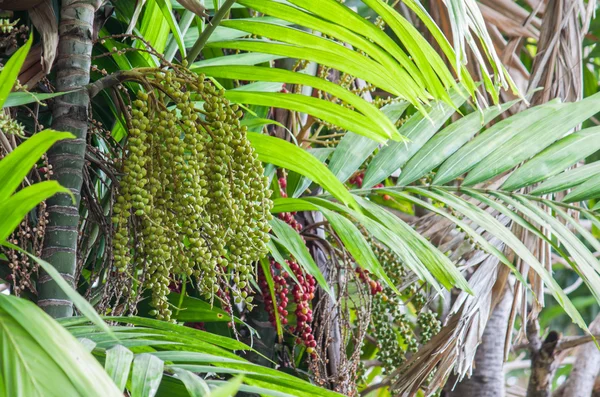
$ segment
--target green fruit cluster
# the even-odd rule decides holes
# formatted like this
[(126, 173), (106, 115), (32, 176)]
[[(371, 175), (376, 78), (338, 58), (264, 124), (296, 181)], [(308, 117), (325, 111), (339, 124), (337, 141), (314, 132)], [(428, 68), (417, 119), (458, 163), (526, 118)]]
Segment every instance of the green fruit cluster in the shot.
[[(246, 135), (247, 129), (239, 123), (243, 114), (236, 105), (231, 105), (220, 90), (200, 76), (180, 71), (159, 71), (145, 78), (146, 86), (151, 85), (155, 90), (140, 91), (132, 105), (131, 122), (120, 190), (114, 208), (114, 264), (120, 270), (135, 269), (144, 271), (144, 286), (152, 291), (152, 304), (159, 319), (169, 319), (171, 314), (167, 300), (170, 284), (178, 274), (193, 278), (199, 291), (211, 300), (221, 288), (228, 288), (236, 303), (244, 302), (250, 307), (249, 285), (254, 263), (267, 253), (271, 201), (267, 178), (263, 174), (263, 168)], [(203, 102), (203, 109), (197, 107), (198, 102)]]
[(7, 114), (1, 111), (0, 112), (0, 131), (6, 134), (16, 135), (19, 136), (24, 136), (24, 127), (19, 123), (13, 119)]
[(436, 314), (430, 311), (424, 311), (417, 317), (417, 324), (419, 328), (420, 332), (421, 342), (423, 344), (427, 343), (433, 336), (440, 332), (441, 328), (441, 323), (437, 317)]
[(386, 372), (390, 373), (401, 365), (406, 359), (406, 352), (416, 352), (418, 343), (413, 333), (410, 321), (403, 312), (403, 303), (400, 297), (390, 290), (386, 289), (384, 295), (375, 297), (373, 306), (372, 317), (372, 334), (377, 339), (378, 351), (377, 356)]
[[(426, 344), (441, 328), (441, 324), (434, 312), (425, 307), (427, 302), (425, 296), (419, 289), (419, 283), (413, 282), (403, 291), (402, 295), (398, 295), (389, 287), (384, 288), (383, 294), (374, 297), (371, 320), (372, 324), (372, 335), (377, 339), (378, 351), (377, 356), (386, 372), (390, 373), (401, 365), (406, 359), (407, 353), (417, 352), (419, 344)], [(392, 251), (371, 237), (367, 237), (374, 252), (392, 282), (399, 287), (404, 284), (411, 278), (410, 272)], [(418, 314), (414, 317), (409, 318), (406, 313), (406, 306), (410, 302)]]

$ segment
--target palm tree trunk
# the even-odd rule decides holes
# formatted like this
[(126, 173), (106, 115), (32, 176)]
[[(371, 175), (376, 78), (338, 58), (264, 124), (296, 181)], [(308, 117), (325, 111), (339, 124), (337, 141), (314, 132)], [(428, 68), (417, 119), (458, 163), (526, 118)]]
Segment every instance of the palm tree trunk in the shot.
[[(554, 397), (585, 396), (592, 396), (594, 391), (596, 380), (600, 372), (600, 352), (595, 346), (593, 342), (580, 346), (577, 351), (575, 362), (569, 376), (563, 385), (551, 395)], [(596, 335), (600, 333), (600, 316), (599, 314), (590, 325), (590, 332)]]
[[(49, 161), (53, 168), (54, 178), (62, 185), (69, 189), (75, 197), (75, 203), (69, 195), (63, 194), (56, 195), (47, 201), (47, 211), (49, 215), (42, 258), (52, 264), (63, 276), (67, 281), (72, 283), (76, 267), (80, 194), (83, 178), (83, 171), (88, 121), (88, 109), (90, 101), (88, 92), (84, 89), (56, 98), (53, 110), (52, 129), (72, 132), (77, 139), (60, 142), (54, 146), (48, 154)], [(56, 89), (61, 92), (77, 90), (89, 83), (93, 40), (93, 29), (94, 15), (102, 0), (63, 0), (59, 30), (59, 42), (56, 66)], [(38, 305), (54, 318), (67, 317), (73, 315), (72, 303), (53, 280), (46, 274), (41, 274), (38, 283)]]
[(540, 330), (538, 319), (528, 321), (527, 329), (527, 335), (529, 342), (529, 346), (531, 357), (531, 374), (529, 380), (526, 397), (550, 397), (552, 393), (552, 381), (559, 363), (557, 359), (557, 347), (561, 336), (555, 331), (551, 331), (543, 341), (539, 336)]
[[(503, 370), (504, 358), (504, 345), (513, 299), (513, 295), (507, 290), (499, 303), (494, 309), (487, 323), (483, 334), (481, 343), (477, 349), (474, 361), (474, 368), (472, 376), (464, 379), (455, 386), (454, 390), (450, 391), (445, 394), (446, 397), (505, 397), (505, 391), (504, 390), (505, 382)], [(448, 384), (450, 389), (453, 385)]]

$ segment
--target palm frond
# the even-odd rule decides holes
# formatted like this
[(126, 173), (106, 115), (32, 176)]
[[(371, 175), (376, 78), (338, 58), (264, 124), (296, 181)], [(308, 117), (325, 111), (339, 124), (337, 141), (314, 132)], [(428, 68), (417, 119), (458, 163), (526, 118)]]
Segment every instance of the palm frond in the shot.
[[(264, 81), (306, 85), (325, 93), (341, 102), (353, 106), (351, 111), (327, 99), (309, 98), (299, 94), (266, 94), (262, 92), (245, 92), (242, 96), (232, 93), (230, 99), (248, 104), (278, 107), (307, 113), (359, 134), (378, 140), (392, 139), (399, 141), (403, 140), (389, 120), (362, 98), (319, 77), (310, 77), (303, 73), (260, 66), (239, 66), (257, 64), (259, 55), (265, 60), (285, 57), (314, 62), (360, 79), (412, 104), (429, 119), (427, 104), (432, 100), (441, 101), (456, 109), (456, 100), (447, 91), (453, 88), (462, 98), (469, 95), (477, 102), (476, 85), (462, 64), (450, 70), (443, 59), (417, 30), (403, 17), (391, 7), (381, 0), (372, 0), (365, 2), (393, 31), (399, 43), (385, 33), (375, 24), (335, 0), (322, 0), (318, 4), (307, 0), (294, 0), (287, 4), (272, 0), (241, 0), (237, 3), (269, 16), (249, 19), (236, 19), (223, 21), (219, 29), (226, 29), (228, 33), (220, 38), (212, 38), (206, 46), (211, 49), (245, 51), (241, 53), (198, 62), (191, 66), (199, 72), (213, 77), (237, 80)], [(428, 28), (448, 59), (454, 61), (455, 53), (439, 29), (419, 3), (409, 1), (409, 5)], [(495, 66), (492, 76), (499, 84), (486, 84), (486, 88), (494, 98), (498, 96), (498, 86), (506, 86), (507, 78), (504, 71)], [(488, 58), (496, 65), (497, 58), (484, 39)], [(460, 83), (456, 82), (455, 76), (460, 76)]]
[[(88, 341), (88, 345), (93, 346), (92, 353), (105, 362), (105, 367), (117, 385), (123, 390), (126, 384), (132, 395), (169, 396), (208, 395), (191, 393), (189, 389), (215, 392), (215, 388), (222, 385), (221, 377), (225, 375), (244, 375), (238, 390), (270, 396), (307, 396), (315, 395), (336, 397), (340, 394), (316, 386), (284, 372), (254, 364), (242, 358), (236, 353), (253, 352), (252, 348), (234, 339), (179, 325), (141, 317), (107, 317), (106, 320), (119, 324), (111, 327), (118, 340), (111, 338), (101, 329), (91, 324), (85, 318), (73, 318), (61, 320), (61, 324), (74, 336)], [(130, 382), (125, 383), (122, 379), (126, 379), (130, 373)]]
[[(540, 251), (545, 243), (578, 273), (600, 303), (600, 265), (592, 250), (600, 250), (594, 236), (578, 224), (576, 217), (581, 214), (599, 224), (594, 211), (572, 203), (600, 197), (596, 184), (598, 169), (595, 162), (570, 171), (572, 166), (600, 148), (596, 126), (571, 134), (573, 128), (600, 110), (600, 95), (595, 95), (577, 103), (554, 102), (537, 106), (483, 129), (479, 113), (471, 114), (439, 130), (454, 111), (444, 103), (438, 103), (430, 115), (436, 121), (433, 125), (417, 112), (399, 130), (412, 140), (402, 149), (392, 144), (379, 150), (367, 168), (364, 186), (370, 186), (400, 172), (395, 186), (359, 189), (353, 192), (362, 213), (316, 198), (276, 200), (274, 212), (328, 209), (341, 213), (363, 225), (378, 240), (389, 247), (422, 279), (433, 285), (460, 286), (461, 275), (445, 279), (439, 269), (450, 269), (459, 264), (468, 267), (479, 265), (452, 310), (461, 320), (449, 320), (443, 332), (446, 337), (451, 334), (452, 345), (444, 345), (443, 339), (434, 339), (430, 344), (441, 343), (447, 349), (429, 355), (426, 345), (423, 355), (415, 358), (393, 377), (402, 374), (395, 386), (405, 391), (404, 385), (421, 386), (420, 378), (409, 369), (440, 365), (439, 385), (455, 364), (460, 376), (470, 373), (472, 358), (492, 305), (491, 289), (505, 265), (531, 294), (538, 305), (544, 305), (539, 286), (529, 286), (527, 270), (529, 266), (576, 324), (587, 331), (584, 320), (568, 297), (552, 276), (550, 256)], [(420, 206), (432, 212), (451, 229), (458, 228), (460, 237), (451, 244), (437, 247), (425, 240), (420, 243), (411, 236), (411, 228), (395, 216), (360, 196), (375, 195), (385, 195)], [(464, 239), (479, 253), (469, 260), (455, 255)], [(510, 107), (510, 103), (502, 107), (483, 109), (484, 121), (488, 122)], [(531, 242), (522, 243), (519, 229), (529, 234)], [(346, 176), (357, 170), (360, 164), (355, 163), (353, 168), (344, 170)], [(537, 137), (533, 144), (523, 145), (524, 138)], [(406, 243), (410, 254), (397, 249)], [(462, 262), (454, 264), (446, 255)], [(530, 194), (531, 186), (540, 186)], [(343, 139), (357, 139), (350, 134)], [(566, 196), (561, 191), (574, 190)], [(527, 267), (515, 266), (523, 262)], [(344, 150), (341, 144), (336, 150)]]
[(14, 396), (23, 395), (53, 395), (58, 390), (68, 395), (111, 396), (117, 397), (121, 395), (119, 390), (97, 360), (93, 358), (77, 340), (33, 303), (15, 297), (2, 294), (0, 298), (0, 311), (1, 317), (0, 328), (2, 359), (2, 394)]

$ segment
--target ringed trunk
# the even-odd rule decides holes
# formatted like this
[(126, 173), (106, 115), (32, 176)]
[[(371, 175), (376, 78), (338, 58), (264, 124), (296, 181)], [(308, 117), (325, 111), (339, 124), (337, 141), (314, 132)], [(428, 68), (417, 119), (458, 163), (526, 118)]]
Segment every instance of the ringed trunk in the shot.
[[(89, 83), (93, 40), (93, 29), (94, 15), (102, 0), (62, 0), (58, 52), (56, 64), (56, 88), (58, 92), (75, 91), (56, 98), (53, 110), (53, 119), (52, 128), (59, 131), (70, 131), (77, 138), (57, 143), (48, 153), (49, 163), (53, 166), (54, 179), (71, 191), (75, 200), (66, 194), (58, 194), (47, 201), (47, 211), (49, 215), (42, 258), (52, 264), (68, 282), (73, 283), (77, 260), (77, 251), (80, 193), (82, 184), (90, 99), (86, 89), (80, 89)], [(73, 311), (72, 302), (46, 273), (42, 273), (38, 281), (38, 305), (47, 313), (55, 318), (72, 316)]]

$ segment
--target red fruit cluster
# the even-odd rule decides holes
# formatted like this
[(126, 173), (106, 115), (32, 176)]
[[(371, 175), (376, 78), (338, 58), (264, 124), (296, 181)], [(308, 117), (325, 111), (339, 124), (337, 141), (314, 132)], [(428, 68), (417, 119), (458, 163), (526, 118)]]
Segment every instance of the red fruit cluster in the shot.
[[(278, 217), (285, 222), (289, 224), (292, 228), (298, 232), (302, 230), (302, 225), (294, 218), (295, 212), (282, 212), (284, 213), (279, 213)], [(281, 197), (287, 198), (288, 196), (286, 191), (287, 183), (286, 178), (282, 177), (278, 180), (280, 188), (280, 193)]]
[(310, 307), (310, 303), (314, 297), (316, 281), (313, 276), (308, 274), (304, 275), (299, 265), (293, 261), (286, 261), (299, 282), (292, 289), (293, 298), (297, 306), (295, 312), (297, 319), (296, 327), (290, 330), (298, 336), (297, 341), (298, 344), (304, 344), (307, 348), (307, 353), (314, 354), (314, 350), (316, 343), (310, 324), (314, 316)]
[(383, 291), (382, 284), (377, 281), (370, 278), (368, 270), (364, 270), (357, 266), (355, 270), (360, 280), (370, 288), (371, 295), (375, 295)]
[[(358, 188), (362, 188), (365, 174), (365, 170), (361, 170), (361, 171), (356, 172), (353, 176), (349, 178), (348, 182), (358, 187)], [(376, 188), (381, 188), (385, 187), (383, 183), (379, 183), (379, 184), (373, 186), (373, 188), (378, 189)]]
[[(364, 171), (360, 171), (356, 173), (347, 181), (351, 184), (354, 185), (359, 188), (362, 188), (363, 184), (364, 176), (365, 172)], [(373, 186), (374, 189), (384, 188), (386, 186), (382, 183)], [(385, 200), (391, 200), (390, 196), (384, 193), (383, 198)]]
[(360, 171), (356, 173), (351, 177), (349, 178), (348, 182), (360, 188), (362, 187), (364, 178), (364, 171)]
[[(289, 299), (287, 295), (289, 291), (287, 280), (288, 275), (286, 271), (281, 271), (281, 265), (272, 259), (271, 258), (270, 265), (271, 263), (270, 269), (271, 275), (274, 282), (274, 286), (277, 308), (282, 325), (286, 325), (288, 323), (287, 316), (289, 314), (287, 310)], [(265, 305), (265, 308), (269, 316), (269, 322), (276, 328), (276, 321), (273, 302), (269, 287), (262, 269), (260, 267), (258, 272), (259, 284)], [(279, 270), (281, 274), (276, 276), (274, 269)]]

